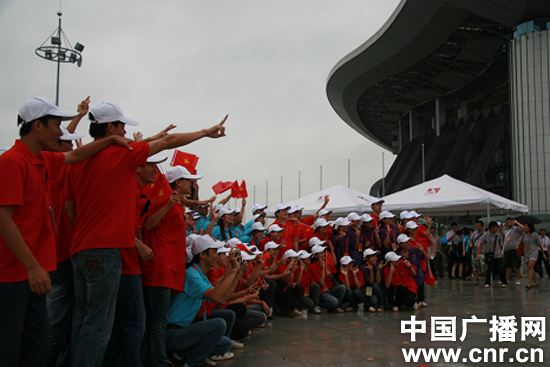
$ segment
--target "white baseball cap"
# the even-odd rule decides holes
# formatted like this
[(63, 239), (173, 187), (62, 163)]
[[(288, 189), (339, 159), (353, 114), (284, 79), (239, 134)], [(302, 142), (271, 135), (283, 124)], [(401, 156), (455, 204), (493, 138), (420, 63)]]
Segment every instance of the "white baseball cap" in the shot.
[(238, 246), (236, 245), (242, 244), (242, 242), (237, 238), (232, 238), (227, 241), (227, 246), (233, 248)]
[(343, 256), (340, 260), (340, 264), (345, 265), (351, 264), (350, 263), (354, 260), (351, 257), (346, 255), (347, 256)]
[(268, 234), (272, 232), (280, 232), (285, 230), (286, 229), (282, 228), (276, 224), (273, 224), (268, 227)]
[(390, 218), (394, 218), (395, 216), (394, 214), (388, 211), (382, 211), (380, 214), (380, 219)]
[(147, 163), (157, 164), (162, 163), (167, 160), (167, 157), (158, 156), (156, 155), (152, 155), (154, 156), (149, 156), (147, 159)]
[(300, 259), (305, 259), (311, 257), (312, 254), (307, 252), (308, 251), (303, 250), (299, 250), (301, 251), (298, 251), (298, 256), (299, 254)]
[(231, 248), (229, 247), (224, 247), (226, 246), (218, 248), (217, 253), (220, 254), (228, 254), (231, 250)]
[(397, 243), (404, 243), (410, 240), (411, 238), (404, 234), (402, 234), (398, 236), (396, 240)]
[(70, 120), (77, 116), (78, 112), (61, 111), (50, 99), (43, 97), (37, 97), (26, 100), (19, 110), (18, 119), (18, 125), (28, 123), (49, 115), (62, 118), (60, 120)]
[(327, 209), (323, 209), (319, 211), (319, 216), (322, 216), (333, 213), (333, 211)]
[(351, 223), (347, 218), (340, 217), (336, 219), (335, 224), (338, 227), (344, 226), (348, 226), (352, 224)]
[(297, 252), (291, 249), (290, 249), (286, 251), (285, 252), (283, 256), (285, 258), (292, 258), (297, 257), (299, 256)]
[(403, 220), (403, 219), (407, 219), (409, 218), (409, 214), (410, 212), (406, 210), (402, 210), (404, 211), (401, 211), (400, 215), (400, 219)]
[(364, 223), (368, 223), (374, 220), (374, 218), (368, 214), (363, 214), (361, 217), (361, 222)]
[(264, 231), (265, 229), (265, 227), (260, 222), (256, 222), (252, 224), (251, 229), (253, 231)]
[(186, 237), (186, 247), (188, 248), (192, 248), (194, 241), (200, 236), (196, 234), (191, 234), (187, 236)]
[(379, 253), (379, 250), (372, 250), (371, 248), (367, 248), (367, 249), (363, 251), (363, 258), (367, 258), (365, 257), (375, 255)]
[(269, 241), (271, 242), (267, 242), (264, 247), (264, 250), (279, 248), (281, 247), (281, 245), (274, 242), (275, 241)]
[(348, 214), (347, 219), (350, 221), (356, 221), (361, 219), (361, 218), (356, 212), (352, 212)]
[(226, 207), (222, 204), (217, 204), (215, 207), (215, 212), (219, 212), (222, 208), (224, 208)]
[(317, 237), (312, 237), (309, 241), (309, 246), (307, 247), (319, 246), (326, 243), (326, 241), (323, 241), (321, 240)]
[(238, 214), (241, 212), (241, 208), (235, 207), (237, 208), (233, 208), (231, 211), (231, 212), (233, 215)]
[(69, 131), (62, 125), (60, 125), (61, 130), (63, 133), (63, 135), (58, 139), (66, 141), (72, 141), (76, 140), (81, 139), (84, 137), (84, 134), (79, 134), (69, 133)]
[(414, 218), (418, 218), (422, 216), (422, 215), (413, 210), (413, 211), (410, 212), (411, 216)]
[(247, 247), (251, 254), (252, 253), (253, 255), (257, 255), (262, 254), (261, 250), (260, 252), (259, 249), (254, 245), (248, 245)]
[(276, 205), (276, 206), (274, 210), (275, 213), (281, 210), (285, 210), (286, 208), (286, 210), (290, 209), (290, 206), (283, 204), (280, 204)]
[(385, 258), (386, 262), (399, 261), (402, 257), (396, 254), (395, 252), (391, 251), (387, 253), (386, 252)]
[(379, 198), (374, 198), (371, 202), (371, 206), (375, 204), (379, 203), (383, 204), (385, 201), (383, 199)]
[(325, 246), (315, 245), (317, 246), (313, 246), (313, 248), (311, 250), (312, 254), (314, 255), (325, 251), (326, 249), (326, 247)]
[(214, 241), (209, 235), (202, 235), (195, 239), (195, 240), (192, 247), (192, 255), (196, 255), (206, 250), (211, 248), (218, 249), (224, 246), (225, 245), (221, 242)]
[(315, 222), (315, 226), (316, 228), (321, 227), (326, 227), (330, 224), (323, 218), (318, 218)]
[(406, 229), (415, 229), (419, 227), (419, 226), (416, 222), (412, 221), (410, 221), (406, 223)]
[(255, 259), (257, 257), (254, 255), (250, 254), (246, 252), (241, 252), (242, 260), (245, 261), (251, 261)]
[(252, 213), (254, 213), (258, 210), (264, 210), (268, 207), (266, 205), (256, 204), (252, 207)]
[(197, 180), (202, 178), (202, 175), (192, 175), (185, 167), (181, 166), (173, 166), (166, 170), (166, 171), (165, 175), (168, 182), (171, 183), (179, 179)]
[(130, 119), (126, 118), (123, 113), (120, 107), (116, 103), (110, 102), (103, 102), (94, 106), (90, 109), (90, 113), (93, 118), (92, 123), (103, 123), (119, 121), (125, 124), (136, 126), (139, 124), (137, 121)]
[(253, 222), (254, 222), (260, 217), (265, 217), (268, 215), (264, 212), (257, 214), (255, 214), (253, 218)]

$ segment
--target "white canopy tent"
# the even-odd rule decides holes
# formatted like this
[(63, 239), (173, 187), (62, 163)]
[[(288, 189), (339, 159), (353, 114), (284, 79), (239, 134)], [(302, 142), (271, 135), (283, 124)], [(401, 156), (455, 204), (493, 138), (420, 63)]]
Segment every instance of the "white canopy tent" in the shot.
[(446, 175), (437, 178), (384, 197), (383, 210), (397, 211), (414, 209), (425, 214), (442, 216), (447, 215), (489, 215), (501, 215), (507, 212), (526, 213), (530, 210), (526, 205), (521, 204)]
[[(326, 208), (333, 211), (332, 216), (344, 216), (351, 212), (361, 212), (372, 211), (370, 204), (374, 197), (357, 191), (340, 184), (337, 185), (282, 204), (290, 206), (298, 205), (304, 208), (303, 215), (307, 216), (315, 214), (324, 203), (324, 197), (328, 195), (330, 200)], [(273, 206), (266, 210), (268, 217), (274, 217)]]

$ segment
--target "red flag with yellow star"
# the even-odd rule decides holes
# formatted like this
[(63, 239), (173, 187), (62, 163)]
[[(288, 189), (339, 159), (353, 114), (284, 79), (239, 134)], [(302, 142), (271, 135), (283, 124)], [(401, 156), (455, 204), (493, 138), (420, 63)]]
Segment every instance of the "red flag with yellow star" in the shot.
[(179, 165), (184, 167), (192, 174), (196, 174), (196, 168), (199, 158), (199, 157), (193, 154), (183, 152), (176, 149), (174, 152), (170, 165), (170, 166), (174, 166)]
[(171, 194), (173, 190), (171, 188), (164, 174), (158, 172), (155, 178), (155, 182), (146, 186), (142, 189), (142, 193), (153, 203), (154, 203), (161, 199), (165, 196)]
[(232, 187), (232, 191), (231, 196), (234, 198), (247, 198), (248, 196), (247, 190), (246, 187), (246, 182), (243, 180), (240, 186), (239, 186), (236, 181)]
[(237, 181), (233, 182), (224, 182), (220, 181), (212, 187), (213, 190), (216, 195), (217, 195), (226, 191), (230, 189), (236, 185), (238, 186)]

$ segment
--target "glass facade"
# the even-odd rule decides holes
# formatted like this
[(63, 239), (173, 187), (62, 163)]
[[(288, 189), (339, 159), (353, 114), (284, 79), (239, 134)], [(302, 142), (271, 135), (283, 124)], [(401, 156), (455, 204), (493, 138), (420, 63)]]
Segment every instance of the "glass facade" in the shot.
[(511, 112), (511, 131), (514, 199), (529, 206), (531, 214), (549, 214), (550, 194), (548, 190), (550, 184), (550, 23), (546, 20), (538, 20), (524, 23), (516, 27), (513, 38), (510, 43), (509, 52)]

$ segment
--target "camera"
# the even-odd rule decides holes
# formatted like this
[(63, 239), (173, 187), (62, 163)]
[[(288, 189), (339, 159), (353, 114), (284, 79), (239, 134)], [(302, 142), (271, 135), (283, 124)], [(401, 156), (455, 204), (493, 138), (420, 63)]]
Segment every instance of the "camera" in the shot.
[(236, 248), (235, 255), (235, 259), (236, 257), (238, 262), (241, 266), (243, 263), (243, 259), (241, 255), (241, 251), (237, 249)]

